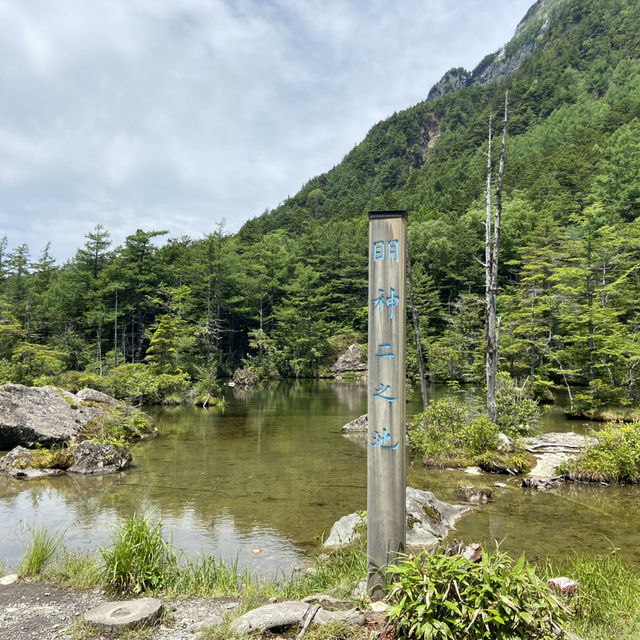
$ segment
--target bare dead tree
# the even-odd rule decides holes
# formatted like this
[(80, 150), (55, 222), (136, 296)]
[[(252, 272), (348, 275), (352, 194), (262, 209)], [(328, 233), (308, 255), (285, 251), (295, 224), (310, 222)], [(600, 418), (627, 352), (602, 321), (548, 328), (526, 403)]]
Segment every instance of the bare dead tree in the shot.
[(412, 267), (408, 240), (406, 246), (406, 267), (409, 286), (409, 300), (412, 316), (415, 339), (420, 381), (423, 409), (426, 410), (428, 406), (428, 398), (421, 341), (421, 337), (419, 325), (419, 315), (414, 302), (414, 295), (412, 273)]
[(502, 140), (497, 182), (495, 216), (492, 216), (492, 204), (491, 200), (492, 182), (492, 121), (490, 116), (487, 161), (487, 179), (485, 237), (485, 264), (486, 324), (486, 355), (485, 359), (486, 371), (487, 407), (490, 420), (494, 422), (498, 421), (498, 413), (496, 399), (496, 384), (498, 361), (498, 337), (500, 325), (500, 319), (497, 315), (498, 272), (501, 224), (503, 180), (508, 118), (508, 93), (505, 93), (505, 101)]

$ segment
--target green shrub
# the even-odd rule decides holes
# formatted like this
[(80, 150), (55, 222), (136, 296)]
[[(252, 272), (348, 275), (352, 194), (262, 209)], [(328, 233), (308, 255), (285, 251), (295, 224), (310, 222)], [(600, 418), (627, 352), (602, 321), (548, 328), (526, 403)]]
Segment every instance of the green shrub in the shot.
[(620, 387), (616, 388), (611, 387), (606, 383), (599, 379), (590, 380), (588, 389), (582, 391), (576, 394), (574, 401), (577, 414), (588, 412), (609, 407), (622, 407), (630, 404), (630, 400), (626, 392), (625, 388)]
[(427, 409), (422, 413), (415, 415), (409, 426), (408, 435), (410, 448), (427, 462), (439, 459), (444, 461), (461, 456), (461, 439), (460, 435), (469, 423), (468, 408), (462, 401), (455, 397), (450, 396), (431, 403)]
[(621, 423), (611, 422), (603, 429), (593, 434), (598, 438), (598, 443), (585, 449), (579, 457), (567, 461), (558, 467), (558, 472), (574, 480), (601, 482), (635, 483), (640, 482), (640, 420), (632, 423)]
[(501, 431), (510, 437), (525, 436), (533, 435), (536, 431), (536, 427), (540, 412), (538, 401), (530, 397), (526, 387), (518, 388), (508, 373), (500, 372), (497, 377), (496, 396), (498, 415), (498, 425)]
[(156, 374), (149, 366), (139, 363), (137, 364), (125, 364), (111, 370), (104, 380), (104, 390), (114, 397), (131, 403), (148, 404), (157, 404), (162, 402), (166, 396), (178, 393), (184, 395), (189, 386), (189, 378), (186, 373), (168, 374)]
[(499, 430), (498, 425), (494, 423), (486, 416), (480, 416), (472, 421), (470, 425), (466, 427), (462, 430), (462, 441), (466, 449), (474, 455), (478, 455), (488, 451), (494, 451), (498, 449), (500, 442), (498, 438)]
[(56, 385), (74, 393), (86, 388), (97, 389), (95, 390), (104, 391), (104, 379), (97, 374), (84, 371), (65, 371), (56, 378)]
[(154, 593), (162, 590), (174, 579), (178, 571), (177, 555), (171, 544), (163, 539), (161, 523), (151, 524), (146, 517), (139, 518), (134, 514), (114, 532), (112, 546), (100, 549), (105, 566), (106, 589), (115, 594), (138, 594), (146, 592)]
[(431, 403), (425, 412), (416, 415), (410, 425), (408, 435), (411, 450), (425, 465), (437, 467), (479, 465), (489, 471), (502, 472), (506, 469), (519, 473), (529, 471), (533, 465), (533, 459), (517, 445), (512, 451), (504, 452), (498, 451), (500, 443), (498, 436), (500, 428), (483, 415), (478, 415), (478, 405), (469, 402), (465, 403), (457, 398), (451, 396)]
[(431, 554), (424, 552), (417, 556), (410, 556), (387, 568), (387, 576), (392, 580), (389, 596), (390, 605), (386, 615), (395, 623), (395, 637), (436, 640), (511, 640), (521, 638), (544, 640), (557, 637), (555, 632), (566, 617), (566, 610), (538, 577), (522, 556), (515, 564), (506, 554), (489, 555), (484, 551), (480, 562), (474, 563), (458, 555), (448, 556), (441, 549)]

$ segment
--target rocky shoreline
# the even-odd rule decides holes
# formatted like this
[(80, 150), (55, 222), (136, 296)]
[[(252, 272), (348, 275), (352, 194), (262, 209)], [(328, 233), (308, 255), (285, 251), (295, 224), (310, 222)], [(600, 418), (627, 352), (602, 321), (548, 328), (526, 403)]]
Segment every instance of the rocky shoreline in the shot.
[(158, 433), (150, 416), (103, 393), (92, 389), (84, 389), (75, 394), (55, 387), (28, 387), (16, 384), (8, 384), (0, 387), (0, 449), (10, 450), (0, 461), (0, 472), (18, 479), (29, 479), (73, 473), (83, 475), (103, 475), (117, 473), (129, 467), (132, 458), (125, 441), (153, 437)]

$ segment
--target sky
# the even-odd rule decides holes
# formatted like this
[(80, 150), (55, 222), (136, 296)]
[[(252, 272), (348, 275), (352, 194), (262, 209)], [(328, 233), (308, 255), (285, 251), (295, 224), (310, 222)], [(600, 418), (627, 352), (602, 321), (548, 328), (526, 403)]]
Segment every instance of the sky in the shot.
[(60, 0), (0, 0), (0, 237), (7, 236), (9, 251), (26, 242), (35, 261), (49, 241), (58, 264), (70, 259), (98, 223), (107, 228), (115, 247), (137, 229), (169, 231), (170, 237), (202, 237), (224, 221), (226, 232), (236, 232), (244, 222), (292, 196), (311, 178), (338, 164), (376, 122), (425, 99), (429, 90), (451, 66), (472, 69), (485, 56), (508, 42), (533, 0)]

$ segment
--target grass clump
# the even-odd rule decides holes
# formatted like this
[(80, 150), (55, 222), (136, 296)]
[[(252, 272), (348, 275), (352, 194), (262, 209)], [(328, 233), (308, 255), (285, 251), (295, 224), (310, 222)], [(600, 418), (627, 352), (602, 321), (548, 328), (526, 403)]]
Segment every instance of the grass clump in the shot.
[(395, 637), (436, 640), (512, 640), (516, 638), (547, 640), (554, 638), (567, 617), (566, 608), (549, 590), (522, 555), (516, 563), (504, 553), (489, 555), (484, 551), (480, 562), (474, 563), (459, 555), (449, 556), (441, 549), (432, 554), (424, 552), (416, 556), (409, 556), (387, 569), (387, 575), (391, 582), (387, 615), (395, 625)]
[(155, 593), (163, 590), (174, 581), (178, 570), (178, 558), (173, 546), (162, 537), (162, 523), (152, 524), (147, 517), (139, 517), (134, 513), (114, 533), (112, 546), (99, 549), (105, 565), (105, 587), (110, 593), (134, 595), (146, 592)]
[(22, 578), (32, 578), (38, 576), (51, 561), (61, 548), (64, 535), (64, 531), (47, 531), (45, 528), (29, 527), (30, 539), (22, 555), (18, 571), (18, 575)]
[(570, 629), (579, 636), (593, 640), (609, 640), (614, 637), (618, 640), (636, 640), (640, 635), (640, 574), (624, 564), (617, 550), (606, 555), (593, 557), (577, 554), (563, 562), (548, 563), (544, 570), (549, 578), (561, 575), (568, 576), (580, 583), (578, 591), (568, 602), (573, 614)]
[(311, 567), (306, 571), (295, 575), (281, 586), (281, 593), (283, 597), (294, 599), (301, 599), (310, 595), (331, 591), (338, 597), (348, 597), (355, 584), (367, 576), (367, 565), (366, 542), (362, 539), (354, 544), (344, 547), (337, 548), (329, 553), (316, 556)]
[(567, 461), (558, 467), (558, 472), (573, 480), (596, 482), (621, 483), (640, 483), (640, 420), (629, 424), (614, 422), (608, 423), (604, 429), (593, 434), (597, 437), (598, 441), (596, 445), (586, 448), (577, 458)]
[(223, 562), (210, 556), (202, 556), (188, 562), (185, 566), (181, 567), (175, 578), (167, 587), (167, 594), (185, 597), (199, 596), (206, 597), (239, 596), (243, 585), (250, 582), (250, 576), (245, 572), (239, 572), (237, 562), (229, 566)]

